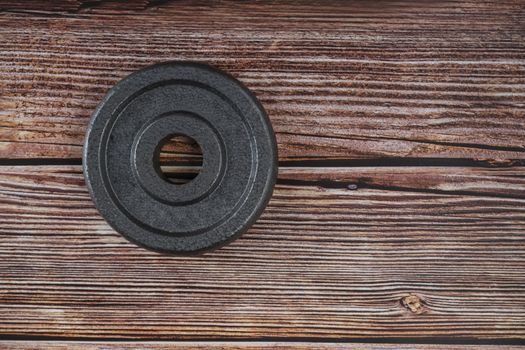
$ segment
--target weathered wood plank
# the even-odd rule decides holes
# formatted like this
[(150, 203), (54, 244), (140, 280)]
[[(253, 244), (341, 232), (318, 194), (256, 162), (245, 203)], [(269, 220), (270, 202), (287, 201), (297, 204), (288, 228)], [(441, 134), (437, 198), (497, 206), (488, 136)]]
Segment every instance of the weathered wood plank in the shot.
[[(449, 337), (462, 338), (525, 339), (525, 197), (523, 193), (524, 168), (496, 169), (469, 169), (460, 177), (431, 169), (425, 178), (425, 168), (414, 168), (412, 175), (404, 169), (386, 174), (361, 168), (310, 170), (306, 182), (292, 182), (304, 171), (292, 168), (281, 169), (280, 182), (267, 210), (250, 231), (230, 245), (198, 257), (168, 257), (136, 247), (109, 228), (96, 212), (84, 186), (80, 166), (18, 166), (0, 168), (0, 334), (14, 336), (44, 336), (110, 338), (180, 339), (301, 337), (334, 339), (349, 338)], [(371, 183), (385, 185), (382, 189), (361, 187), (351, 190), (332, 179), (354, 182), (360, 175)], [(439, 193), (419, 191), (424, 186), (440, 189)]]
[(52, 1), (30, 0), (21, 1), (11, 0), (0, 0), (0, 10), (29, 11), (45, 11), (49, 12), (54, 11), (75, 11), (79, 10), (81, 5), (80, 1), (74, 0), (56, 0)]
[(121, 11), (128, 11), (143, 10), (149, 7), (154, 7), (158, 4), (162, 4), (166, 0), (55, 0), (51, 1), (35, 0), (13, 1), (15, 0), (0, 0), (0, 10), (23, 11), (27, 12), (34, 11), (42, 11), (42, 13), (87, 11), (96, 10), (102, 10), (106, 11), (110, 9)]
[(170, 60), (192, 60), (211, 63), (232, 73), (256, 93), (268, 111), (277, 134), (281, 160), (302, 159), (336, 159), (392, 157), (444, 157), (514, 159), (523, 158), (525, 150), (525, 29), (525, 12), (521, 1), (478, 2), (460, 1), (434, 2), (403, 1), (393, 2), (327, 1), (322, 4), (307, 1), (238, 3), (233, 1), (209, 2), (171, 1), (155, 9), (140, 11), (106, 12), (95, 7), (92, 12), (28, 14), (13, 12), (0, 12), (0, 158), (80, 158), (84, 132), (89, 116), (108, 88), (130, 72), (155, 62)]
[(323, 184), (333, 187), (341, 187), (350, 189), (371, 188), (401, 191), (423, 191), (439, 193), (446, 193), (467, 194), (485, 196), (525, 198), (525, 172), (523, 167), (511, 168), (482, 168), (448, 167), (360, 167), (355, 172), (345, 168), (282, 168), (280, 179), (284, 180), (295, 180), (299, 183), (310, 181), (314, 184), (319, 181)]
[(159, 350), (176, 350), (180, 349), (189, 350), (233, 350), (237, 349), (250, 350), (261, 349), (284, 350), (311, 349), (324, 350), (397, 350), (401, 348), (405, 350), (511, 350), (523, 349), (519, 346), (499, 345), (449, 345), (413, 344), (384, 344), (362, 343), (326, 343), (304, 342), (183, 342), (79, 342), (57, 341), (0, 341), (0, 348), (8, 350), (30, 350), (42, 349), (57, 350), (61, 349), (74, 350), (80, 349), (87, 350), (128, 349)]

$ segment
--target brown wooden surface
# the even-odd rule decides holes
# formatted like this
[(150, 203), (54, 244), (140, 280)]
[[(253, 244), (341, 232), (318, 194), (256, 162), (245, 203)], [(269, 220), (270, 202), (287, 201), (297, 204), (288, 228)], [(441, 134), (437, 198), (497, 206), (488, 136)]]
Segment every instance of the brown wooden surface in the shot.
[[(0, 337), (27, 341), (0, 343), (0, 348), (209, 348), (265, 348), (386, 349), (491, 348), (525, 341), (525, 3), (521, 1), (395, 1), (259, 2), (161, 1), (97, 1), (17, 2), (0, 0)], [(211, 63), (230, 72), (253, 90), (266, 108), (277, 134), (280, 159), (279, 181), (269, 207), (250, 231), (230, 245), (199, 257), (168, 257), (138, 248), (110, 229), (94, 208), (83, 182), (80, 164), (83, 137), (90, 114), (110, 86), (134, 70), (164, 60), (192, 60)], [(195, 150), (186, 146), (182, 160), (169, 149), (163, 159), (172, 173), (192, 174)], [(461, 343), (461, 345), (407, 345), (415, 342)], [(191, 343), (147, 343), (143, 340), (183, 340)], [(107, 340), (141, 340), (137, 343), (103, 342)], [(239, 342), (276, 339), (284, 343)], [(231, 340), (236, 342), (206, 343), (201, 340)], [(96, 340), (93, 344), (62, 340)]]
[(410, 345), (375, 344), (363, 343), (357, 344), (298, 342), (95, 342), (68, 342), (62, 341), (56, 342), (30, 342), (8, 341), (4, 342), (0, 341), (0, 348), (8, 350), (28, 350), (45, 349), (58, 350), (62, 349), (73, 350), (83, 349), (90, 350), (123, 349), (168, 350), (178, 350), (182, 349), (187, 350), (254, 350), (258, 349), (289, 350), (311, 349), (324, 350), (398, 350), (401, 348), (405, 350), (511, 350), (523, 349), (517, 346), (465, 345), (432, 345), (428, 344)]
[(80, 158), (84, 132), (89, 116), (108, 89), (124, 76), (151, 63), (168, 60), (194, 60), (213, 64), (230, 72), (255, 92), (269, 113), (277, 134), (281, 159), (334, 159), (392, 157), (522, 158), (525, 148), (523, 133), (525, 126), (525, 43), (523, 3), (519, 1), (477, 2), (382, 2), (352, 1), (273, 3), (246, 3), (240, 6), (234, 2), (198, 2), (202, 6), (189, 6), (195, 1), (172, 1), (160, 7), (142, 11), (107, 12), (97, 8), (71, 13), (26, 13), (6, 10), (0, 18), (0, 67), (2, 74), (0, 158)]
[[(223, 248), (199, 257), (185, 258), (167, 257), (136, 247), (109, 228), (96, 212), (85, 189), (80, 166), (17, 166), (1, 168), (0, 217), (3, 223), (0, 239), (0, 278), (2, 282), (0, 320), (2, 334), (84, 337), (178, 338), (323, 337), (329, 338), (402, 337), (431, 337), (521, 338), (525, 333), (525, 195), (522, 191), (509, 196), (512, 189), (524, 185), (524, 168), (475, 169), (445, 175), (419, 168), (409, 175), (404, 168), (391, 170), (390, 181), (404, 177), (403, 189), (377, 189), (364, 187), (350, 190), (346, 183), (314, 182), (334, 176), (334, 172), (315, 169), (281, 168), (280, 180), (269, 206), (257, 224), (240, 239)], [(385, 182), (385, 171), (375, 172), (368, 168), (337, 169), (337, 177), (352, 184), (356, 178), (370, 178), (369, 183)], [(309, 181), (292, 184), (286, 183), (307, 171)], [(423, 187), (441, 189), (439, 193), (419, 191)], [(473, 188), (471, 183), (487, 183), (486, 189)], [(462, 181), (454, 180), (458, 173), (462, 174)]]

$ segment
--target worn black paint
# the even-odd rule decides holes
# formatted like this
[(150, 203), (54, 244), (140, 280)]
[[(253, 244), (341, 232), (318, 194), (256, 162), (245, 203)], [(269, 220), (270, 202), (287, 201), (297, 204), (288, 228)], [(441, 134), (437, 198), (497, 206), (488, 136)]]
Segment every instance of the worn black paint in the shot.
[[(84, 174), (92, 197), (97, 208), (110, 225), (130, 240), (149, 249), (172, 253), (190, 253), (205, 250), (225, 243), (248, 229), (261, 213), (271, 196), (277, 173), (277, 151), (275, 137), (269, 120), (263, 108), (252, 93), (234, 78), (210, 66), (195, 63), (169, 62), (148, 67), (125, 78), (112, 88), (93, 114), (86, 136), (83, 156)], [(192, 137), (199, 143), (203, 152), (203, 166), (198, 176), (188, 184), (178, 185), (168, 182), (159, 171), (157, 154), (164, 139), (180, 134)]]

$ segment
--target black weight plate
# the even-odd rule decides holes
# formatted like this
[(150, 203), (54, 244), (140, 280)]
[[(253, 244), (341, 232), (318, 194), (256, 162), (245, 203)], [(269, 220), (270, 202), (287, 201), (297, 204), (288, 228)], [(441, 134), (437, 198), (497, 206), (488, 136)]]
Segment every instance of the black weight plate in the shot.
[[(151, 66), (131, 74), (115, 85), (96, 109), (88, 127), (83, 155), (84, 175), (91, 195), (98, 210), (111, 226), (131, 241), (153, 250), (172, 253), (189, 253), (202, 251), (225, 243), (248, 229), (259, 216), (271, 197), (277, 174), (277, 151), (274, 133), (264, 109), (251, 92), (234, 78), (210, 66), (195, 63), (169, 62)], [(186, 135), (196, 140), (203, 152), (203, 165), (197, 177), (187, 184), (180, 185), (168, 182), (160, 173), (157, 157), (160, 145), (173, 135)]]

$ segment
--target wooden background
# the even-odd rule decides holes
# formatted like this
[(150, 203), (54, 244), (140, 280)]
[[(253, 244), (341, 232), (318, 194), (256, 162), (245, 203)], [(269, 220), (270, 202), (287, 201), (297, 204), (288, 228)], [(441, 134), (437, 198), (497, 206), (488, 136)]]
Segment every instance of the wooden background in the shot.
[[(0, 1), (0, 340), (0, 348), (112, 349), (117, 348), (182, 349), (298, 349), (308, 347), (327, 349), (511, 349), (525, 343), (525, 1), (214, 1)], [(267, 110), (277, 134), (280, 161), (279, 180), (268, 208), (250, 231), (226, 247), (198, 257), (169, 257), (138, 248), (110, 229), (94, 208), (82, 179), (81, 154), (84, 132), (91, 113), (109, 88), (126, 75), (142, 67), (165, 60), (190, 60), (210, 63), (231, 73), (252, 89)]]

